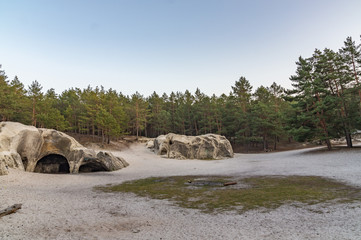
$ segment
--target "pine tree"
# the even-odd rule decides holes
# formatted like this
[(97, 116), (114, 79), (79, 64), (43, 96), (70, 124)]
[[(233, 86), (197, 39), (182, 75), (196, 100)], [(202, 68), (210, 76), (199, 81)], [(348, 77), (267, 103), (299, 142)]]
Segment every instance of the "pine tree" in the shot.
[(66, 128), (66, 124), (64, 116), (62, 115), (61, 114), (58, 108), (58, 102), (59, 100), (57, 94), (56, 94), (54, 89), (49, 89), (46, 93), (44, 97), (44, 99), (41, 104), (41, 110), (38, 115), (37, 117), (37, 121), (39, 126), (45, 128), (50, 128), (55, 129), (60, 131), (64, 131)]
[(234, 113), (237, 117), (237, 123), (234, 123), (238, 126), (236, 129), (236, 133), (238, 141), (246, 146), (247, 152), (249, 147), (251, 134), (250, 119), (251, 115), (250, 114), (251, 107), (252, 87), (248, 80), (244, 77), (240, 77), (240, 79), (235, 82), (235, 86), (232, 86), (233, 93), (236, 100), (236, 106), (239, 108)]
[(30, 107), (30, 100), (26, 97), (26, 93), (27, 93), (24, 87), (23, 82), (22, 84), (16, 75), (13, 80), (10, 83), (10, 88), (11, 88), (10, 92), (11, 106), (9, 105), (11, 108), (13, 112), (12, 116), (10, 120), (20, 122), (27, 124), (31, 124), (30, 112), (28, 108), (29, 105)]
[(32, 124), (33, 126), (37, 126), (37, 116), (40, 111), (40, 106), (41, 102), (43, 99), (42, 87), (38, 81), (36, 80), (31, 83), (31, 84), (28, 88), (28, 95), (31, 100), (32, 104)]
[(155, 92), (153, 92), (153, 93), (147, 100), (149, 104), (149, 113), (150, 111), (149, 120), (149, 132), (150, 136), (157, 136), (166, 132), (167, 127), (167, 123), (165, 126), (164, 123), (164, 119), (161, 118), (163, 118), (167, 116), (168, 115), (164, 115), (163, 111), (164, 105), (163, 99)]
[(10, 102), (10, 90), (9, 83), (6, 76), (4, 71), (2, 70), (1, 69), (1, 64), (0, 66), (0, 111), (1, 121), (5, 121), (9, 120), (10, 116), (12, 114), (9, 108)]
[(68, 130), (74, 133), (80, 133), (81, 129), (79, 128), (81, 115), (82, 112), (85, 112), (84, 108), (85, 110), (84, 104), (82, 104), (80, 94), (81, 96), (81, 90), (77, 88), (75, 89), (71, 88), (71, 89), (63, 91), (60, 97), (60, 110), (61, 114), (65, 117), (68, 126)]
[(140, 93), (136, 92), (136, 93), (132, 95), (130, 102), (130, 108), (131, 120), (133, 123), (133, 128), (135, 131), (137, 138), (138, 138), (141, 133), (141, 131), (146, 129), (147, 122), (149, 114), (148, 107), (148, 105), (144, 98)]
[(347, 71), (354, 81), (351, 88), (355, 88), (359, 96), (359, 101), (360, 107), (361, 109), (361, 84), (360, 80), (361, 70), (361, 46), (355, 44), (351, 37), (347, 37), (346, 42), (345, 40), (344, 45), (339, 51), (342, 56), (344, 61), (348, 67)]

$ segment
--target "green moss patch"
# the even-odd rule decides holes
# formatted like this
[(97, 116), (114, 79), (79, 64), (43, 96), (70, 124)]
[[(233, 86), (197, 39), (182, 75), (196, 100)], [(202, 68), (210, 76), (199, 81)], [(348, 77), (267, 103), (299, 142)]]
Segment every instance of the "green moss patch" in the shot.
[(155, 177), (126, 182), (119, 185), (101, 187), (102, 191), (119, 192), (131, 192), (143, 197), (148, 197), (156, 199), (167, 199), (182, 207), (199, 209), (204, 212), (211, 213), (215, 213), (225, 211), (235, 210), (241, 213), (249, 210), (261, 208), (266, 209), (274, 209), (284, 204), (300, 203), (307, 204), (315, 204), (328, 202), (337, 203), (353, 202), (361, 200), (361, 189), (334, 180), (316, 176), (263, 176), (242, 178), (213, 176), (174, 176), (170, 177)]

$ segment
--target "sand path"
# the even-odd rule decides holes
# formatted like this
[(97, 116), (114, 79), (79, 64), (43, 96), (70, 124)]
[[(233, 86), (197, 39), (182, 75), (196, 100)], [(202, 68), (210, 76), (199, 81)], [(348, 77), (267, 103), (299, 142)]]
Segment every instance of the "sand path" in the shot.
[(309, 150), (300, 150), (276, 153), (258, 154), (236, 154), (235, 158), (216, 161), (182, 160), (163, 159), (153, 154), (142, 145), (133, 145), (128, 150), (113, 153), (123, 157), (131, 164), (128, 168), (115, 172), (103, 172), (84, 174), (51, 175), (22, 172), (13, 169), (9, 175), (0, 177), (0, 209), (5, 208), (15, 203), (23, 203), (23, 208), (15, 214), (0, 218), (0, 239), (148, 239), (347, 239), (361, 239), (361, 204), (351, 204), (301, 207), (284, 206), (270, 212), (252, 211), (241, 215), (232, 213), (212, 215), (200, 213), (199, 211), (179, 208), (166, 201), (139, 198), (132, 194), (108, 193), (94, 191), (93, 186), (118, 183), (122, 181), (154, 176), (208, 174), (245, 176), (258, 175), (314, 175), (332, 177), (361, 187), (361, 151), (344, 151), (316, 153)]

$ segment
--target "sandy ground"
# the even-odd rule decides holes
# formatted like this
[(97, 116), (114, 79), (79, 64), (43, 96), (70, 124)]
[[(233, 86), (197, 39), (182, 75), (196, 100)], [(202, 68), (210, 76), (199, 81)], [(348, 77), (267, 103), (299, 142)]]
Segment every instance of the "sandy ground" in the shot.
[(120, 183), (127, 180), (156, 176), (208, 174), (246, 176), (257, 175), (312, 175), (325, 176), (341, 180), (354, 185), (361, 186), (361, 150), (352, 151), (342, 150), (330, 153), (304, 149), (286, 152), (259, 154), (236, 154), (235, 158), (216, 161), (182, 160), (163, 159), (153, 154), (142, 145), (132, 145), (130, 149), (115, 154), (124, 157), (131, 165), (127, 168), (116, 172), (100, 172), (96, 173), (55, 175), (30, 173), (11, 170), (10, 175), (0, 177), (0, 210), (16, 203), (23, 203), (23, 208), (16, 213), (0, 218), (0, 239), (142, 239), (328, 239), (361, 239), (361, 204), (336, 204), (297, 207), (293, 206), (285, 206), (269, 211), (251, 211), (244, 214), (229, 213), (213, 215), (200, 213), (199, 211), (179, 208), (164, 200), (156, 200), (137, 197), (132, 194), (94, 192), (93, 186)]

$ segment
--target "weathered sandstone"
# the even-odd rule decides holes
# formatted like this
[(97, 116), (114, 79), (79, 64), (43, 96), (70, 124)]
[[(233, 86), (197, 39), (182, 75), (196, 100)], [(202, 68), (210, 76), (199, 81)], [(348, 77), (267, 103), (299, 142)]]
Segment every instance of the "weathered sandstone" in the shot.
[(187, 159), (216, 159), (229, 158), (234, 156), (233, 150), (231, 145), (229, 141), (223, 136), (215, 134), (209, 134), (197, 136), (191, 136), (179, 135), (170, 133), (170, 134), (158, 136), (153, 142), (154, 146), (154, 151), (159, 155), (164, 156), (168, 158)]
[(8, 168), (16, 168), (22, 170), (31, 172), (52, 173), (73, 173), (99, 171), (114, 171), (128, 166), (128, 164), (124, 159), (114, 156), (108, 152), (101, 152), (97, 153), (93, 150), (84, 147), (73, 138), (61, 132), (51, 129), (37, 128), (32, 126), (28, 126), (15, 122), (0, 122), (0, 175), (8, 174)]

